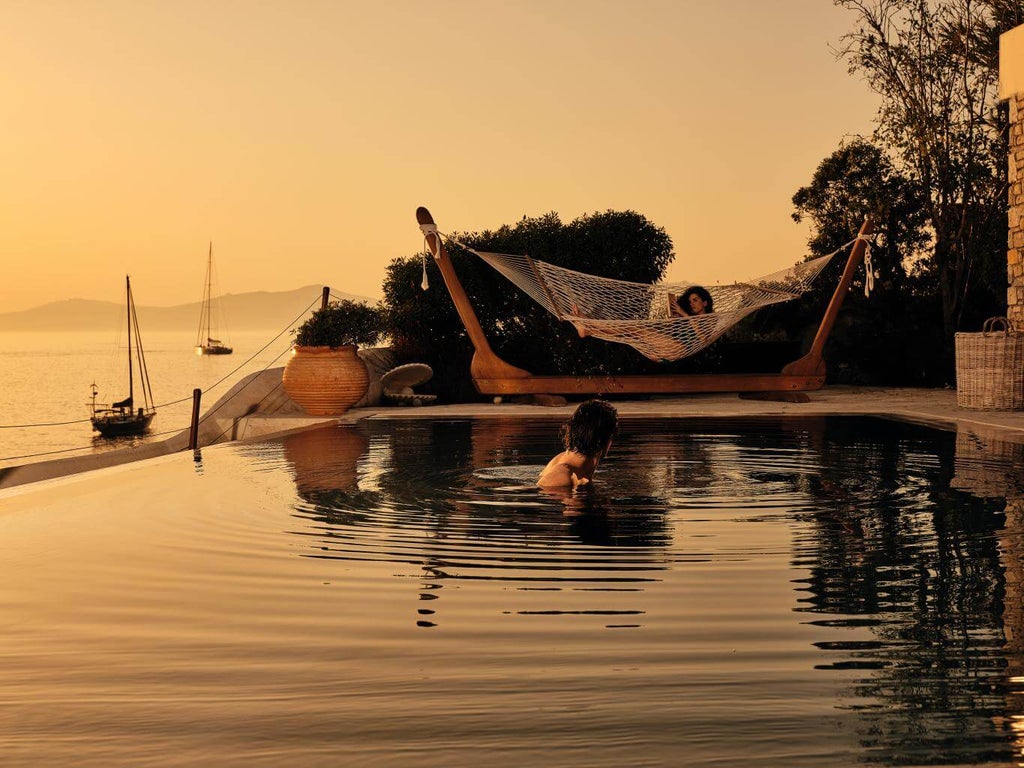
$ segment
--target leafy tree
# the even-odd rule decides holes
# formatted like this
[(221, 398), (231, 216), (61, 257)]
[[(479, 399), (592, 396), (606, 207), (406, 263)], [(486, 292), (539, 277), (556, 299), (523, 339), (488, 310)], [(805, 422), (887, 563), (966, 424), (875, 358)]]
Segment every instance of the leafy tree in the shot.
[[(836, 4), (856, 13), (858, 28), (844, 37), (840, 55), (847, 60), (851, 74), (860, 74), (882, 99), (874, 137), (876, 144), (889, 148), (899, 170), (917, 190), (931, 243), (918, 249), (928, 257), (913, 265), (921, 277), (937, 284), (943, 330), (949, 346), (954, 332), (972, 313), (993, 314), (1000, 300), (992, 287), (1005, 272), (1006, 114), (997, 106), (998, 34), (1024, 20), (1024, 3), (1014, 0), (837, 0)], [(979, 310), (978, 305), (996, 300), (996, 306)]]
[(902, 173), (896, 169), (886, 154), (875, 145), (863, 139), (856, 139), (841, 147), (820, 163), (809, 185), (798, 190), (793, 199), (795, 210), (792, 218), (799, 223), (809, 217), (815, 226), (809, 245), (813, 256), (825, 255), (849, 240), (867, 215), (873, 219), (879, 247), (873, 249), (874, 268), (882, 282), (891, 282), (897, 289), (906, 287), (920, 252), (929, 243), (925, 227), (927, 222), (918, 188)]
[[(841, 147), (820, 163), (809, 185), (800, 189), (793, 197), (795, 221), (811, 220), (815, 230), (809, 246), (814, 256), (828, 254), (849, 240), (868, 214), (875, 224), (876, 238), (871, 252), (876, 284), (870, 298), (864, 296), (864, 271), (858, 272), (826, 351), (830, 380), (845, 383), (932, 385), (946, 383), (952, 371), (943, 360), (945, 341), (940, 323), (935, 322), (939, 309), (932, 281), (920, 271), (920, 255), (930, 243), (927, 218), (918, 186), (896, 168), (886, 153), (867, 140), (857, 139)], [(837, 282), (846, 259), (838, 255), (805, 300), (765, 314), (758, 322), (769, 326), (782, 324), (788, 334), (808, 336), (815, 328)]]
[[(571, 324), (559, 321), (474, 255), (452, 244), (447, 252), (493, 350), (510, 363), (538, 374), (598, 375), (663, 370), (629, 347), (591, 338), (580, 339)], [(609, 211), (583, 216), (565, 225), (555, 212), (490, 231), (454, 234), (453, 238), (480, 251), (525, 254), (546, 262), (600, 276), (646, 283), (659, 281), (674, 257), (670, 236), (634, 211)], [(434, 368), (433, 390), (454, 401), (476, 398), (469, 376), (472, 346), (432, 258), (425, 259), (430, 289), (423, 291), (421, 255), (392, 260), (384, 284), (383, 309), (397, 362), (425, 362)]]

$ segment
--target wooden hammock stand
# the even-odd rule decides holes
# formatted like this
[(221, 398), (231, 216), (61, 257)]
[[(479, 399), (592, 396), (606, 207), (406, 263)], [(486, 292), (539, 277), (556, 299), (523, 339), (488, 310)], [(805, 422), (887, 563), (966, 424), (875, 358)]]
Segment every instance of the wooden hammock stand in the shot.
[[(593, 376), (557, 375), (536, 375), (507, 363), (493, 352), (470, 302), (456, 274), (441, 237), (434, 233), (426, 233), (426, 240), (475, 350), (470, 369), (474, 385), (480, 394), (504, 396), (510, 395), (704, 393), (719, 392), (762, 393), (761, 398), (786, 400), (803, 399), (793, 393), (820, 389), (825, 384), (826, 369), (822, 353), (857, 267), (862, 263), (866, 244), (863, 238), (873, 232), (872, 221), (865, 219), (856, 242), (852, 246), (844, 270), (808, 353), (783, 367), (779, 374), (649, 374)], [(416, 214), (419, 225), (435, 224), (427, 208), (418, 207)]]

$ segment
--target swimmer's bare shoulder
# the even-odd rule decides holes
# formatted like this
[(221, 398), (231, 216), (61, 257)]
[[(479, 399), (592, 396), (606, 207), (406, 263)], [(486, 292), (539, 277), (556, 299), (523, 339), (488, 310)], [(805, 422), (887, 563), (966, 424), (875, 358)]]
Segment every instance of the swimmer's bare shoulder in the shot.
[(568, 463), (552, 461), (542, 472), (537, 481), (537, 486), (544, 488), (573, 487), (578, 480), (576, 474)]
[(543, 488), (569, 488), (576, 489), (582, 487), (587, 487), (591, 485), (591, 481), (589, 477), (577, 473), (577, 468), (568, 463), (553, 460), (542, 472), (537, 482), (537, 486)]

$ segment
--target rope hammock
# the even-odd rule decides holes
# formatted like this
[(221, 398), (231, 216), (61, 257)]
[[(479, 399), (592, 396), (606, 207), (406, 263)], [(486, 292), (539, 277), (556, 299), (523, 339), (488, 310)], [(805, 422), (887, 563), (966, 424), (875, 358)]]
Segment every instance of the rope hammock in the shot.
[(591, 336), (612, 342), (628, 344), (652, 360), (677, 360), (693, 354), (707, 347), (743, 318), (762, 307), (795, 299), (802, 295), (834, 256), (859, 240), (865, 240), (866, 293), (870, 289), (873, 275), (870, 259), (870, 243), (866, 237), (858, 236), (831, 253), (747, 282), (705, 287), (713, 300), (714, 312), (698, 315), (673, 315), (671, 309), (676, 299), (696, 283), (669, 283), (647, 284), (600, 277), (554, 265), (528, 256), (479, 251), (437, 231), (436, 225), (421, 225), (424, 234), (443, 235), (451, 242), (476, 255), (517, 286), (541, 306), (561, 320), (570, 322), (582, 336)]

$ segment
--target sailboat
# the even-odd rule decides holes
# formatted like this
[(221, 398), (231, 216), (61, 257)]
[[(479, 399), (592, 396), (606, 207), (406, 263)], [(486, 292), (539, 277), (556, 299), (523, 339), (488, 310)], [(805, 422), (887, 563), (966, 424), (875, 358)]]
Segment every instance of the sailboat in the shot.
[[(130, 282), (130, 277), (126, 276), (126, 299), (128, 330), (128, 397), (107, 407), (97, 408), (96, 397), (98, 392), (95, 384), (92, 385), (92, 427), (104, 437), (113, 437), (139, 435), (147, 430), (156, 413), (152, 395)], [(134, 395), (133, 350), (138, 366), (143, 406), (136, 409)], [(133, 340), (133, 327), (135, 332)]]
[(212, 336), (211, 326), (212, 320), (211, 304), (212, 300), (211, 292), (212, 280), (212, 241), (209, 247), (208, 260), (201, 313), (195, 348), (196, 353), (202, 355), (219, 355), (232, 354), (233, 349)]

